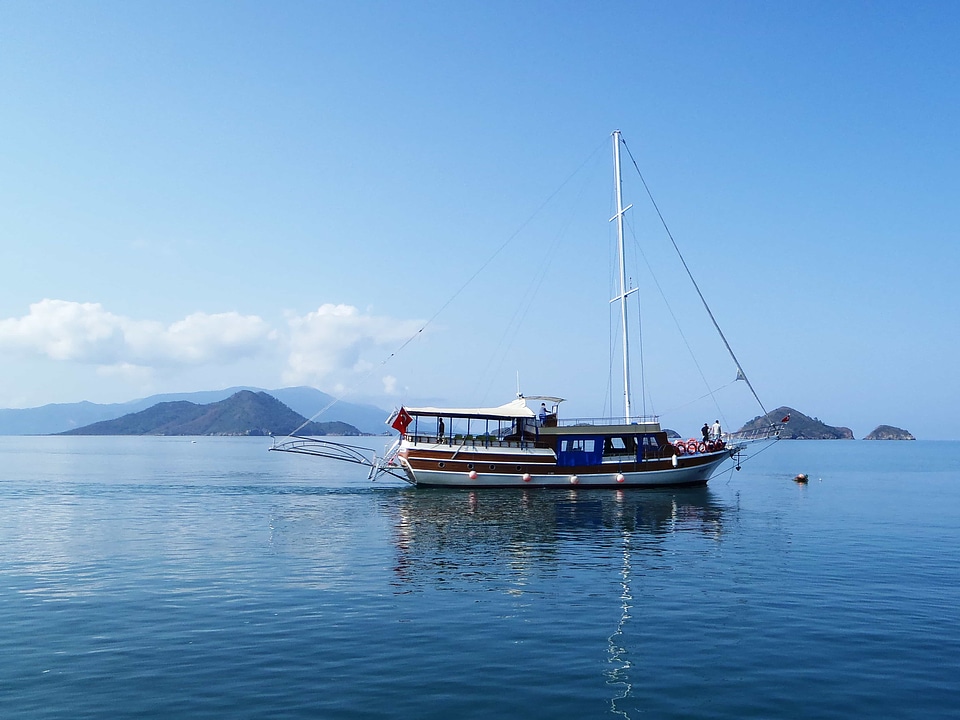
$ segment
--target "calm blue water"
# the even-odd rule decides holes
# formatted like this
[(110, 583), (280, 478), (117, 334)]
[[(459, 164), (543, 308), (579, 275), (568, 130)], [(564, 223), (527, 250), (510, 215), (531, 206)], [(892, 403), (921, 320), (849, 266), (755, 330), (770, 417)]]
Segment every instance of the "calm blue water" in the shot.
[[(693, 718), (763, 718), (958, 717), (960, 695), (960, 443), (781, 442), (742, 467), (715, 477), (706, 489), (675, 491), (456, 491), (411, 489), (398, 481), (368, 483), (362, 471), (317, 459), (267, 452), (264, 439), (182, 438), (0, 438), (0, 718), (493, 718)], [(800, 471), (812, 478), (805, 488), (790, 481)]]

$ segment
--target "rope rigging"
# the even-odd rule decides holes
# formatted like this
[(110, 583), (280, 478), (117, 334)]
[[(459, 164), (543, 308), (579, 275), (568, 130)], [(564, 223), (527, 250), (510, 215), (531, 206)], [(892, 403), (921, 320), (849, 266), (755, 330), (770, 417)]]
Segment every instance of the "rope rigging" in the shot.
[(738, 378), (742, 377), (766, 416), (767, 411), (755, 390), (720, 327), (718, 323), (677, 244), (638, 166), (636, 161), (625, 140), (621, 138), (622, 142), (650, 200), (674, 248), (710, 319), (738, 370)]
[(496, 249), (428, 319), (420, 328), (388, 355), (378, 364), (372, 367), (348, 388), (336, 396), (327, 404), (288, 435), (292, 437), (307, 425), (314, 421), (352, 392), (353, 387), (363, 384), (374, 372), (379, 370), (423, 333), (453, 302), (520, 234), (582, 170), (597, 154), (607, 141), (598, 145), (564, 181), (547, 197), (541, 203), (519, 227)]

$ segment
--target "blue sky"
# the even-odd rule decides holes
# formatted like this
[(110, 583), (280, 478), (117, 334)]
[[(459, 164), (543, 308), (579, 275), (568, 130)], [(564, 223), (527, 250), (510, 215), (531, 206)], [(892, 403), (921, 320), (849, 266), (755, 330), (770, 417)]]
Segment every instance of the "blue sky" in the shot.
[[(593, 416), (619, 409), (616, 368), (609, 367), (611, 209), (610, 132), (620, 128), (694, 274), (767, 409), (786, 404), (862, 436), (881, 423), (899, 425), (926, 439), (960, 439), (951, 411), (960, 399), (957, 371), (960, 198), (960, 5), (944, 2), (632, 2), (599, 4), (551, 2), (115, 2), (7, 2), (0, 5), (0, 260), (0, 407), (29, 407), (52, 402), (119, 402), (151, 394), (244, 385), (269, 387), (306, 384), (389, 407), (400, 403), (501, 404), (521, 390), (567, 397), (567, 415)], [(668, 258), (664, 236), (634, 174), (625, 172), (632, 277), (641, 288), (647, 409), (686, 435), (717, 415), (734, 427), (760, 413), (723, 350), (677, 268), (656, 272), (670, 304), (668, 311), (645, 268)]]

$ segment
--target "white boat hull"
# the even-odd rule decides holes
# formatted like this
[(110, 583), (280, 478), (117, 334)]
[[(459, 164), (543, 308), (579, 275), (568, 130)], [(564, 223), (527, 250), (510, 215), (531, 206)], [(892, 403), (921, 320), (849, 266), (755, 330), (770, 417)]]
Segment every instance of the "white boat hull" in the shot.
[[(525, 465), (514, 465), (511, 470), (489, 469), (476, 456), (457, 462), (445, 464), (455, 466), (442, 469), (417, 467), (407, 457), (399, 456), (399, 464), (404, 470), (408, 481), (418, 486), (469, 488), (500, 487), (647, 487), (692, 486), (706, 484), (717, 468), (734, 454), (734, 450), (729, 449), (693, 459), (689, 458), (680, 462), (677, 467), (663, 467), (664, 463), (656, 463), (659, 467), (634, 471), (624, 470), (616, 462), (588, 468), (560, 468), (553, 462), (540, 462), (540, 469)], [(517, 457), (515, 461), (520, 462), (525, 458)], [(507, 465), (501, 458), (500, 466)]]

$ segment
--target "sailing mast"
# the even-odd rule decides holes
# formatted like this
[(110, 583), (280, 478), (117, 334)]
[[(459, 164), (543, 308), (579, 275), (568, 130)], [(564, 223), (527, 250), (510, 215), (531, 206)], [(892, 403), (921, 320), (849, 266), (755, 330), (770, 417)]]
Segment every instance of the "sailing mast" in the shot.
[(621, 309), (622, 340), (623, 348), (623, 367), (624, 409), (625, 421), (628, 425), (631, 421), (630, 392), (629, 346), (628, 335), (628, 318), (626, 304), (627, 296), (638, 289), (627, 290), (625, 269), (624, 248), (623, 214), (632, 207), (632, 203), (625, 208), (622, 205), (622, 186), (620, 162), (620, 131), (616, 130), (613, 134), (613, 141), (617, 214), (609, 220), (617, 220), (619, 268), (620, 272), (620, 291), (618, 296), (612, 299), (610, 303), (619, 301)]

